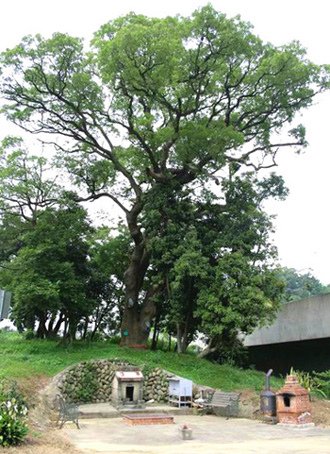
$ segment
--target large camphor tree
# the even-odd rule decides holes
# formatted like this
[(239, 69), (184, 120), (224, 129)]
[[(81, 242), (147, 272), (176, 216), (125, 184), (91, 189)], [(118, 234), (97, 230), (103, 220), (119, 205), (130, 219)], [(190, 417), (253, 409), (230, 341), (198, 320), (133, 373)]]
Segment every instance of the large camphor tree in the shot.
[(7, 100), (4, 110), (8, 119), (30, 132), (40, 134), (45, 142), (55, 146), (64, 164), (81, 188), (80, 199), (91, 200), (104, 197), (115, 203), (124, 213), (134, 247), (125, 275), (126, 299), (121, 330), (123, 335), (122, 344), (131, 346), (145, 344), (149, 331), (150, 322), (155, 314), (155, 297), (158, 283), (143, 284), (150, 264), (149, 231), (144, 223), (146, 207), (154, 195), (166, 194), (175, 201), (175, 193), (198, 186), (201, 203), (212, 186), (247, 170), (254, 172), (274, 166), (277, 152), (284, 148), (299, 148), (305, 145), (304, 127), (294, 122), (295, 114), (312, 103), (315, 94), (329, 86), (329, 68), (312, 64), (306, 58), (304, 50), (297, 42), (278, 48), (264, 42), (252, 33), (251, 26), (237, 18), (229, 19), (208, 5), (187, 17), (150, 18), (140, 15), (130, 14), (105, 24), (95, 35), (89, 49), (80, 39), (56, 33), (49, 40), (38, 36), (24, 38), (18, 46), (1, 55), (2, 95)]

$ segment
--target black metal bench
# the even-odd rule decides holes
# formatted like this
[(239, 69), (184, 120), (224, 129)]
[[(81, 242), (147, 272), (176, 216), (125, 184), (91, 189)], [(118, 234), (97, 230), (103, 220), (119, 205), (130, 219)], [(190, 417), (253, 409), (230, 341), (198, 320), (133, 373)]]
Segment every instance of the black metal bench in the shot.
[(207, 410), (208, 409), (212, 410), (216, 415), (221, 416), (229, 417), (234, 416), (238, 416), (239, 408), (239, 400), (240, 394), (233, 392), (227, 392), (229, 393), (219, 391), (215, 391), (209, 402), (203, 403), (203, 407)]
[(70, 421), (76, 424), (77, 428), (80, 429), (78, 418), (79, 418), (79, 406), (74, 403), (67, 403), (62, 396), (58, 394), (55, 399), (54, 405), (56, 410), (58, 411), (58, 417), (57, 424), (59, 427), (61, 429), (65, 423)]

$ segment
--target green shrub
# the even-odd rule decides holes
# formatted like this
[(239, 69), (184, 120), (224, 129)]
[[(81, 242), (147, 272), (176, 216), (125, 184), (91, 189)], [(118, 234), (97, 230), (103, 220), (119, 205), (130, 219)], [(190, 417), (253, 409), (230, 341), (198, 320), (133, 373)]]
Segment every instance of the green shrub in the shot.
[(121, 340), (121, 336), (119, 335), (115, 335), (111, 336), (108, 340), (108, 343), (111, 344), (119, 345)]
[(3, 379), (0, 382), (0, 446), (6, 447), (4, 446), (16, 445), (22, 442), (28, 431), (26, 423), (27, 409), (23, 398), (17, 387), (15, 382), (10, 382)]
[(29, 329), (24, 333), (24, 336), (26, 340), (31, 340), (36, 338), (36, 334), (33, 330)]
[[(322, 383), (322, 380), (317, 376), (322, 374), (314, 373), (316, 372), (311, 373), (304, 371), (295, 370), (291, 367), (290, 375), (294, 375), (297, 377), (299, 384), (303, 387), (308, 390), (308, 393), (321, 395), (322, 397), (326, 397), (326, 392), (325, 394), (324, 386), (326, 382)], [(329, 370), (328, 381), (328, 389), (330, 393), (330, 372)]]
[(324, 397), (329, 398), (330, 398), (330, 370), (326, 370), (328, 371), (320, 372), (314, 372), (315, 376), (315, 380), (317, 381), (319, 388), (319, 390), (323, 393)]

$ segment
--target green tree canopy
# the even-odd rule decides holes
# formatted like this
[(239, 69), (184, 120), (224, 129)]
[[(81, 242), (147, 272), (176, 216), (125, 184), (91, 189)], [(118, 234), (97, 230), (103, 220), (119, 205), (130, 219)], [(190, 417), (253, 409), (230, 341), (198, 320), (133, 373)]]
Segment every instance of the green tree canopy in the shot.
[(287, 268), (285, 267), (281, 269), (280, 278), (283, 279), (285, 285), (283, 298), (283, 302), (295, 301), (328, 292), (328, 286), (323, 285), (310, 271), (302, 273), (292, 268)]
[[(53, 324), (56, 318), (59, 327), (61, 322), (65, 320), (69, 323), (69, 332), (73, 335), (82, 316), (89, 314), (92, 309), (88, 306), (93, 303), (88, 297), (87, 287), (90, 276), (88, 269), (86, 237), (89, 233), (91, 228), (86, 219), (86, 214), (82, 208), (78, 207), (59, 209), (48, 208), (39, 214), (37, 225), (21, 235), (22, 246), (1, 273), (2, 284), (13, 291), (12, 317), (18, 327), (33, 328), (38, 321), (38, 336), (43, 337), (53, 333)], [(46, 322), (50, 323), (47, 328)]]
[(48, 143), (53, 143), (61, 155), (61, 159), (82, 189), (81, 198), (94, 199), (104, 196), (116, 203), (124, 213), (134, 246), (130, 262), (125, 272), (126, 303), (123, 315), (122, 331), (129, 334), (122, 340), (125, 345), (144, 344), (149, 333), (146, 328), (155, 314), (154, 291), (145, 293), (144, 284), (150, 261), (149, 238), (144, 223), (147, 196), (158, 187), (173, 200), (177, 191), (201, 187), (195, 194), (205, 203), (202, 189), (212, 190), (213, 184), (248, 170), (255, 172), (274, 166), (278, 150), (285, 148), (299, 149), (305, 145), (305, 130), (295, 119), (296, 113), (311, 104), (315, 94), (327, 88), (329, 83), (329, 67), (315, 65), (307, 60), (304, 50), (296, 41), (280, 48), (264, 42), (253, 34), (252, 27), (238, 18), (230, 19), (207, 5), (188, 17), (150, 18), (132, 13), (107, 23), (96, 33), (89, 50), (80, 39), (57, 33), (47, 40), (38, 35), (24, 38), (18, 46), (2, 54), (0, 63), (3, 74), (2, 93), (7, 102), (4, 111), (8, 118), (28, 131), (49, 135)]
[(156, 192), (146, 203), (147, 231), (148, 236), (153, 238), (149, 245), (152, 267), (147, 276), (150, 281), (149, 287), (160, 289), (161, 300), (156, 306), (167, 323), (168, 331), (177, 337), (178, 350), (185, 350), (197, 331), (205, 334), (215, 348), (225, 339), (234, 339), (239, 331), (248, 333), (258, 324), (270, 320), (279, 305), (283, 284), (274, 265), (276, 251), (270, 242), (271, 220), (261, 209), (261, 203), (265, 199), (276, 194), (281, 198), (285, 192), (282, 181), (273, 175), (268, 179), (258, 181), (250, 174), (243, 177), (236, 177), (231, 181), (222, 181), (226, 191), (226, 200), (220, 205), (215, 197), (210, 194), (208, 203), (193, 199), (191, 191), (176, 192), (176, 201)]

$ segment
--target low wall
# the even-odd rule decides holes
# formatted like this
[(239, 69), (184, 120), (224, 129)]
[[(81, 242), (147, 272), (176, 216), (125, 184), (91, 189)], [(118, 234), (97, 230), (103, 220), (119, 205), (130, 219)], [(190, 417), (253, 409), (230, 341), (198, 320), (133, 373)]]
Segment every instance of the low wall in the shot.
[[(111, 401), (112, 383), (115, 373), (119, 369), (123, 367), (132, 366), (130, 363), (120, 360), (95, 360), (83, 362), (69, 367), (54, 377), (52, 384), (52, 394), (61, 394), (67, 401), (79, 403), (98, 403)], [(141, 368), (144, 378), (143, 398), (146, 400), (152, 399), (158, 402), (166, 401), (168, 394), (168, 378), (173, 375), (159, 368), (152, 369), (144, 367)]]
[[(111, 402), (112, 381), (116, 370), (126, 366), (134, 366), (126, 361), (116, 360), (95, 360), (82, 362), (67, 368), (55, 376), (49, 384), (40, 394), (40, 402), (38, 406), (39, 424), (53, 424), (57, 418), (57, 413), (54, 409), (54, 404), (57, 393), (61, 395), (69, 402), (74, 402), (78, 404), (89, 403)], [(146, 366), (140, 368), (144, 376), (144, 382), (143, 397), (145, 401), (153, 400), (156, 402), (168, 402), (168, 379), (174, 375), (174, 374), (160, 368), (152, 368)], [(249, 401), (242, 399), (240, 403), (239, 417), (251, 417), (255, 414), (258, 404), (253, 406)], [(196, 399), (206, 395), (210, 396), (214, 393), (215, 389), (210, 387), (193, 384), (193, 398)]]

